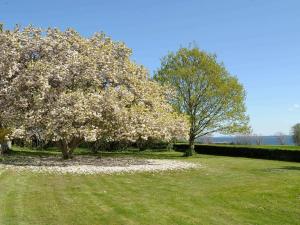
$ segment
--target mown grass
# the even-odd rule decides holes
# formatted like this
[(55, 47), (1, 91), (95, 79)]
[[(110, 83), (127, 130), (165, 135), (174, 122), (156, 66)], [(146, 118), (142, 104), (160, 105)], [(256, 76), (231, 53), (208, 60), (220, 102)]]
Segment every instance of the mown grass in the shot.
[[(219, 224), (299, 224), (300, 218), (300, 163), (295, 163), (254, 159), (199, 155), (186, 159), (181, 157), (182, 153), (172, 152), (160, 152), (152, 153), (148, 151), (140, 153), (102, 153), (103, 156), (123, 157), (127, 156), (181, 160), (198, 163), (203, 166), (198, 169), (183, 171), (110, 175), (72, 175), (40, 174), (0, 170), (0, 224)], [(16, 149), (15, 154), (27, 154), (31, 155), (48, 154), (28, 149)], [(59, 154), (55, 150), (49, 154)], [(87, 152), (82, 149), (76, 153)]]

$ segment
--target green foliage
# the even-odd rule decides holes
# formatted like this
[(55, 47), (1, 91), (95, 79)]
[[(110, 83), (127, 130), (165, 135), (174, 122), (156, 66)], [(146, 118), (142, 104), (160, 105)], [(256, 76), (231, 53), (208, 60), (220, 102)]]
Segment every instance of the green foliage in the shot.
[(172, 142), (166, 142), (155, 139), (151, 139), (151, 138), (146, 141), (141, 141), (133, 144), (132, 147), (136, 147), (141, 150), (143, 151), (144, 150), (161, 151), (171, 150), (172, 148)]
[(172, 143), (165, 142), (158, 140), (149, 138), (148, 140), (142, 140), (132, 143), (124, 141), (111, 141), (99, 140), (95, 142), (81, 144), (80, 147), (84, 147), (88, 148), (93, 151), (92, 152), (96, 153), (101, 151), (101, 152), (105, 151), (114, 152), (126, 151), (129, 148), (135, 149), (139, 149), (141, 151), (149, 150), (160, 151), (164, 151), (171, 150), (172, 148)]
[[(279, 160), (285, 161), (300, 162), (300, 148), (293, 146), (262, 146), (240, 145), (210, 145), (196, 144), (195, 147), (195, 151), (200, 154), (219, 155), (239, 157), (260, 158), (264, 159)], [(176, 144), (173, 148), (177, 151), (185, 151), (190, 148), (188, 144)]]
[(192, 48), (181, 48), (175, 53), (170, 53), (162, 59), (161, 68), (154, 74), (154, 79), (167, 87), (171, 88), (175, 94), (168, 99), (173, 106), (178, 112), (186, 113), (190, 119), (190, 142), (192, 142), (198, 137), (217, 132), (225, 134), (240, 133), (248, 133), (250, 130), (248, 123), (250, 118), (246, 115), (245, 100), (245, 91), (242, 85), (239, 83), (237, 78), (229, 74), (223, 64), (218, 62), (216, 56), (205, 52), (196, 47)]
[(129, 145), (130, 144), (126, 141), (109, 141), (102, 139), (100, 139), (94, 142), (85, 142), (80, 145), (80, 147), (86, 147), (91, 150), (92, 150), (92, 152), (96, 153), (100, 151), (125, 151)]
[(293, 140), (295, 144), (300, 145), (300, 123), (297, 124), (292, 127), (292, 132)]

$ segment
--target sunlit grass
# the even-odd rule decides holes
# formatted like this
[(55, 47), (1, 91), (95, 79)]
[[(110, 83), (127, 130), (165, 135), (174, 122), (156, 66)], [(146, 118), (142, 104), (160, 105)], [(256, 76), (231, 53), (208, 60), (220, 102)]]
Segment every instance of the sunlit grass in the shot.
[[(148, 151), (139, 153), (128, 152), (124, 153), (102, 153), (103, 157), (107, 156), (124, 157), (128, 156), (182, 160), (202, 164), (201, 168), (192, 170), (152, 173), (143, 173), (115, 175), (71, 175), (37, 174), (26, 172), (17, 173), (13, 171), (0, 170), (0, 224), (158, 224), (271, 224), (299, 224), (300, 218), (300, 163), (295, 163), (266, 160), (199, 155), (188, 158), (183, 158), (181, 153), (174, 152), (152, 153)], [(22, 154), (37, 155), (43, 153), (28, 149), (16, 149), (15, 155)], [(59, 154), (56, 150), (45, 154)]]

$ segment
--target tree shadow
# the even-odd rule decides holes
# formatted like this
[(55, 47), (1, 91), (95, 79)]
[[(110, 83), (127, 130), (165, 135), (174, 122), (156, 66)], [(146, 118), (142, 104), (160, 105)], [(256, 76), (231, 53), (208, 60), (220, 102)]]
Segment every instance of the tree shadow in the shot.
[(61, 153), (60, 152), (48, 151), (38, 151), (40, 150), (33, 151), (29, 151), (15, 150), (11, 150), (9, 154), (7, 155), (22, 156), (35, 156), (39, 157), (46, 156), (44, 157), (48, 156), (52, 156), (59, 155), (60, 157)]
[(300, 166), (282, 166), (284, 167), (272, 168), (262, 169), (263, 172), (273, 172), (271, 173), (275, 172), (273, 173), (281, 172), (296, 171), (300, 171)]
[(174, 152), (154, 152), (146, 151), (140, 152), (136, 151), (114, 152), (102, 152), (94, 153), (86, 151), (78, 151), (74, 153), (74, 158), (69, 160), (63, 160), (60, 152), (49, 151), (29, 150), (15, 149), (10, 152), (10, 154), (4, 155), (0, 158), (0, 165), (23, 166), (57, 166), (61, 167), (70, 166), (82, 165), (103, 166), (116, 166), (139, 165), (145, 165), (150, 163), (149, 159), (182, 159), (182, 154)]
[(100, 155), (104, 157), (106, 156), (113, 157), (133, 157), (149, 159), (183, 159), (187, 157), (183, 157), (183, 153), (171, 151), (170, 152), (164, 151), (125, 151), (123, 152), (98, 152), (97, 155)]
[[(181, 152), (169, 151), (156, 151), (150, 150), (140, 151), (136, 149), (130, 149), (123, 151), (100, 151), (95, 153), (89, 150), (79, 148), (74, 150), (74, 157), (79, 156), (104, 157), (133, 157), (149, 159), (183, 159), (187, 158), (182, 156), (185, 155)], [(56, 149), (47, 150), (29, 149), (25, 149), (19, 148), (17, 149), (12, 149), (12, 151), (8, 154), (12, 156), (35, 157), (63, 157), (60, 151)], [(198, 154), (194, 154), (193, 158), (200, 156)]]
[(285, 167), (278, 168), (276, 169), (287, 170), (300, 171), (300, 166), (283, 166)]

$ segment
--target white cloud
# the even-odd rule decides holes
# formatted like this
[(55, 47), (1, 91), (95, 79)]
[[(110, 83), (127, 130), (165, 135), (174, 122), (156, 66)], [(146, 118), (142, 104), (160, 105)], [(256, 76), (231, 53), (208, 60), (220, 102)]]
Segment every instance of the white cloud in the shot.
[(294, 105), (290, 107), (289, 106), (288, 111), (294, 111), (300, 109), (300, 105), (298, 104), (292, 104)]

